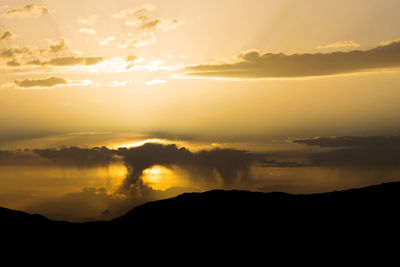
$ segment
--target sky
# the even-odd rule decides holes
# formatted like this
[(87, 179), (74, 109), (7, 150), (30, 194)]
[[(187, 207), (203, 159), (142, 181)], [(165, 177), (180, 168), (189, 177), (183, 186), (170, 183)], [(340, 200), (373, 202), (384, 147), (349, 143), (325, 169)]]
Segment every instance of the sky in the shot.
[[(388, 159), (397, 155), (397, 136), (400, 130), (398, 100), (400, 96), (400, 21), (398, 17), (400, 2), (396, 0), (298, 1), (294, 0), (144, 1), (122, 0), (48, 1), (0, 0), (0, 170), (0, 205), (45, 213), (55, 218), (80, 220), (115, 216), (111, 210), (125, 210), (131, 205), (189, 190), (202, 190), (222, 187), (269, 191), (276, 190), (298, 193), (318, 192), (371, 184), (398, 178), (397, 162)], [(136, 173), (138, 161), (130, 158), (131, 153), (156, 153), (145, 143), (161, 143), (161, 151), (171, 145), (187, 149), (189, 154), (178, 160), (152, 160)], [(105, 153), (113, 159), (83, 166), (72, 164), (66, 156), (56, 160), (39, 151), (56, 148), (56, 153), (85, 158), (97, 153)], [(211, 153), (221, 165), (200, 164), (204, 151)], [(244, 164), (240, 170), (221, 168), (232, 164), (231, 153), (241, 156), (236, 160)], [(106, 146), (110, 152), (82, 150), (69, 152), (71, 146), (83, 149)], [(119, 147), (143, 147), (140, 151), (118, 152)], [(96, 203), (73, 215), (77, 204)], [(57, 214), (61, 206), (72, 211), (68, 214)], [(223, 172), (232, 175), (230, 183), (226, 183)], [(312, 140), (331, 140), (330, 145)], [(58, 205), (49, 206), (56, 196)], [(346, 136), (351, 144), (341, 142)], [(337, 159), (346, 158), (350, 164)]]

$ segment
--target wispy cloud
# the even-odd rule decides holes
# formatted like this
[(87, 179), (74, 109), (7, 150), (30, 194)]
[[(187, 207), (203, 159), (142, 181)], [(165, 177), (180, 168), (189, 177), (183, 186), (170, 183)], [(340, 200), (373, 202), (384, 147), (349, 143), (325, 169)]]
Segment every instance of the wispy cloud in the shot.
[(116, 39), (115, 38), (114, 36), (110, 36), (108, 37), (103, 40), (99, 42), (99, 45), (104, 46), (109, 46), (111, 43), (112, 42)]
[(156, 79), (146, 82), (146, 85), (150, 86), (162, 84), (167, 83), (167, 82), (168, 81), (159, 79)]
[(165, 31), (172, 30), (183, 24), (183, 21), (177, 19), (163, 18), (152, 18), (148, 16), (143, 15), (136, 18), (133, 18), (128, 21), (125, 21), (126, 25), (132, 26), (136, 26), (138, 30), (144, 30), (151, 31), (160, 30)]
[(145, 32), (140, 35), (141, 36), (136, 37), (131, 34), (130, 34), (124, 39), (118, 43), (117, 47), (120, 48), (135, 48), (147, 46), (155, 43), (156, 42), (156, 38), (153, 32)]
[(353, 41), (340, 41), (338, 42), (337, 42), (325, 45), (318, 46), (315, 48), (319, 49), (323, 49), (338, 48), (343, 48), (347, 47), (351, 48), (360, 47), (360, 44), (357, 43)]
[(136, 27), (136, 30), (143, 33), (139, 36), (134, 38), (133, 34), (128, 34), (128, 36), (118, 43), (117, 47), (122, 48), (135, 48), (155, 43), (156, 39), (154, 33), (157, 31), (167, 31), (175, 29), (179, 26), (183, 24), (184, 22), (176, 18), (164, 18), (155, 16), (153, 12), (155, 11), (156, 7), (152, 5), (148, 4), (143, 4), (136, 8), (122, 10), (112, 15), (114, 18), (122, 20), (126, 26), (131, 26)]
[(147, 12), (151, 12), (155, 10), (157, 8), (153, 5), (149, 4), (143, 4), (136, 8), (133, 8), (122, 10), (112, 15), (112, 17), (119, 19), (124, 19), (125, 21), (125, 23), (131, 19), (132, 18), (143, 15)]
[(78, 21), (79, 24), (90, 25), (94, 25), (98, 22), (99, 18), (99, 16), (97, 15), (93, 15), (85, 18), (80, 18)]
[(78, 32), (83, 33), (94, 35), (96, 34), (96, 30), (92, 28), (81, 28), (77, 30)]
[(31, 17), (38, 18), (49, 13), (48, 9), (44, 6), (40, 6), (34, 3), (30, 3), (32, 4), (28, 4), (21, 8), (18, 8), (12, 9), (4, 13), (3, 12), (3, 17), (8, 18), (18, 17), (23, 18)]

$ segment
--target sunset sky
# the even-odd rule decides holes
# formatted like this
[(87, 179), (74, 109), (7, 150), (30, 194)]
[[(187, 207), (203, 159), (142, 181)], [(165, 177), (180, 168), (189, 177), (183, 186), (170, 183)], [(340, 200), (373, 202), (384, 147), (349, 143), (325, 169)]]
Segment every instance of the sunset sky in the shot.
[[(218, 173), (218, 183), (196, 183), (182, 177), (195, 176), (199, 173), (184, 166), (206, 167), (197, 165), (203, 149), (209, 152), (228, 149), (250, 152), (249, 165), (257, 154), (257, 167), (252, 168), (252, 179), (236, 186), (256, 190), (269, 185), (265, 190), (279, 190), (295, 192), (311, 192), (369, 184), (399, 177), (398, 162), (380, 165), (377, 172), (361, 171), (356, 168), (396, 154), (400, 129), (400, 38), (399, 0), (306, 0), (205, 0), (201, 1), (175, 0), (134, 1), (130, 0), (90, 0), (48, 1), (0, 0), (0, 170), (0, 205), (44, 212), (56, 208), (45, 206), (49, 197), (59, 197), (61, 205), (75, 207), (79, 201), (68, 202), (64, 197), (76, 194), (111, 197), (113, 205), (127, 195), (117, 189), (133, 175), (128, 168), (139, 164), (126, 154), (112, 152), (112, 157), (121, 158), (98, 168), (64, 168), (43, 163), (47, 155), (29, 152), (23, 149), (45, 149), (75, 146), (85, 148), (106, 146), (116, 150), (120, 147), (139, 147), (150, 142), (186, 147), (190, 152), (178, 160), (155, 160), (137, 176), (155, 192), (179, 187), (199, 190), (218, 187), (236, 187), (235, 183), (227, 185), (222, 170), (212, 167), (209, 174)], [(331, 149), (336, 147), (351, 149), (350, 161), (367, 150), (372, 155), (346, 168), (344, 162), (332, 161)], [(344, 182), (339, 178), (344, 172), (357, 180)], [(82, 220), (83, 214), (59, 216)], [(96, 212), (108, 204), (94, 204)], [(41, 199), (33, 203), (32, 196), (42, 195)], [(316, 160), (314, 153), (327, 155)], [(274, 157), (258, 159), (261, 154)], [(247, 169), (247, 165), (238, 171), (236, 175)], [(24, 168), (14, 168), (23, 162)], [(85, 217), (100, 217), (94, 213)], [(366, 173), (369, 178), (359, 180)], [(274, 160), (286, 164), (279, 166)], [(297, 163), (289, 170), (288, 165)]]

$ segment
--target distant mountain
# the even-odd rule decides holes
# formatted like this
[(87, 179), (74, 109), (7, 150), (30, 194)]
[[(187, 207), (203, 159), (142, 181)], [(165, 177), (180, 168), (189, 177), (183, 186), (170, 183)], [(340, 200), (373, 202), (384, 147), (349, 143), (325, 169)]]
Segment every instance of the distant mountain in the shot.
[(39, 215), (31, 215), (21, 212), (0, 208), (0, 229), (7, 229), (7, 234), (24, 235), (35, 235), (40, 237), (75, 238), (93, 237), (106, 239), (135, 237), (136, 239), (151, 236), (158, 236), (179, 237), (187, 239), (201, 239), (206, 237), (215, 236), (225, 237), (230, 236), (267, 236), (271, 238), (285, 238), (295, 236), (299, 238), (336, 238), (343, 235), (352, 236), (361, 236), (366, 233), (380, 235), (388, 231), (397, 230), (399, 224), (400, 182), (396, 182), (356, 189), (317, 194), (299, 195), (280, 193), (265, 193), (242, 191), (231, 191), (217, 190), (201, 193), (186, 193), (173, 198), (147, 203), (133, 209), (123, 216), (110, 221), (101, 221), (85, 223), (74, 223), (53, 221)]

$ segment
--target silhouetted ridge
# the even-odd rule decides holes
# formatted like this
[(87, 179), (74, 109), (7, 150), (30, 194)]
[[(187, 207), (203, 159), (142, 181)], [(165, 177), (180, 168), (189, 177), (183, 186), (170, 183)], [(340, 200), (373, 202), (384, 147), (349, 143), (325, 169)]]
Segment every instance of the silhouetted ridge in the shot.
[(173, 198), (146, 203), (133, 209), (123, 216), (108, 222), (73, 223), (52, 221), (38, 215), (29, 215), (25, 213), (6, 209), (0, 209), (0, 224), (10, 230), (20, 234), (22, 228), (27, 234), (38, 233), (45, 235), (52, 233), (69, 238), (74, 237), (81, 238), (89, 236), (99, 238), (144, 237), (148, 235), (159, 236), (157, 235), (184, 236), (188, 238), (192, 235), (205, 236), (257, 235), (262, 233), (275, 238), (283, 235), (287, 237), (295, 235), (304, 238), (320, 236), (333, 238), (337, 235), (359, 235), (377, 233), (381, 234), (382, 231), (397, 230), (399, 221), (397, 217), (400, 200), (400, 182), (360, 188), (319, 194), (299, 195), (283, 193), (265, 193), (234, 190), (230, 191), (217, 190), (200, 193), (186, 193)]

